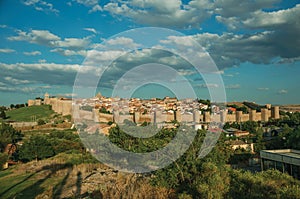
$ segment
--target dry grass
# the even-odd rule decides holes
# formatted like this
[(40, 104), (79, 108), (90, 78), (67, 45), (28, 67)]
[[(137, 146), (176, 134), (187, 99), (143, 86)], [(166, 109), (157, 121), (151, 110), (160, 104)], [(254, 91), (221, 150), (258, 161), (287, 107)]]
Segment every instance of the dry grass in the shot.
[(68, 164), (68, 160), (72, 159), (71, 154), (61, 154), (56, 157), (41, 161), (18, 165), (14, 168), (10, 169), (11, 173), (4, 175), (0, 178), (0, 182), (5, 182), (0, 185), (0, 198), (10, 198), (14, 197), (19, 198), (138, 198), (155, 198), (159, 199), (168, 198), (175, 198), (173, 191), (165, 188), (150, 186), (148, 178), (138, 174), (129, 174), (116, 171), (100, 163), (94, 164), (84, 164), (76, 165)]

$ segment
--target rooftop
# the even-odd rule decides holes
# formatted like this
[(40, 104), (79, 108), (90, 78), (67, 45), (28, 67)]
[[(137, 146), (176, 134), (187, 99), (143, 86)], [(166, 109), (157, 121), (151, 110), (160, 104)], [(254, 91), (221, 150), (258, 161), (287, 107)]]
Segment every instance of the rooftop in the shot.
[(299, 150), (289, 149), (280, 149), (278, 150), (264, 150), (260, 151), (261, 158), (262, 158), (279, 161), (284, 162), (292, 163), (292, 164), (300, 166), (300, 152)]

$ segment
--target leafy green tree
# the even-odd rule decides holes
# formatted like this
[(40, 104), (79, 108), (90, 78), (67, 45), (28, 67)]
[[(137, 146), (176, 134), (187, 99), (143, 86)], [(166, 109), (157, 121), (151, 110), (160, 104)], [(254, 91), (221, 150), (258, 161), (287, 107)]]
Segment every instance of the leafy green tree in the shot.
[(299, 126), (295, 128), (290, 134), (287, 139), (287, 143), (286, 144), (288, 148), (296, 149), (300, 150), (300, 126)]
[(201, 170), (197, 176), (193, 186), (195, 186), (196, 191), (197, 189), (197, 194), (199, 198), (215, 199), (216, 198), (224, 198), (228, 192), (229, 191), (230, 183), (229, 169), (224, 166), (218, 166), (213, 163), (209, 162), (203, 164)]
[(0, 118), (5, 119), (7, 118), (6, 115), (5, 111), (3, 109), (0, 113)]
[(0, 124), (0, 152), (3, 152), (7, 144), (14, 144), (21, 140), (22, 135), (20, 131), (15, 130), (12, 126), (3, 122), (3, 123)]
[(38, 125), (43, 125), (47, 123), (42, 119), (40, 119), (37, 121)]
[(54, 155), (54, 151), (52, 146), (50, 142), (48, 140), (46, 136), (36, 135), (33, 136), (29, 138), (31, 139), (25, 140), (23, 144), (19, 150), (19, 155), (21, 160), (26, 161), (30, 161), (35, 159), (36, 161), (39, 160), (50, 157)]
[(254, 150), (256, 153), (260, 153), (260, 151), (265, 149), (266, 148), (263, 138), (263, 130), (264, 129), (260, 128), (256, 131), (255, 137)]
[[(152, 178), (152, 182), (154, 185), (163, 186), (175, 189), (179, 191), (179, 193), (186, 193), (193, 196), (195, 198), (200, 196), (204, 198), (210, 197), (209, 194), (209, 190), (214, 188), (213, 186), (221, 186), (220, 182), (214, 182), (209, 180), (210, 178), (216, 180), (223, 179), (227, 182), (228, 181), (226, 176), (221, 176), (219, 175), (222, 171), (226, 163), (229, 159), (232, 153), (230, 146), (225, 143), (225, 136), (221, 136), (216, 145), (212, 150), (206, 157), (202, 158), (198, 158), (198, 153), (201, 147), (207, 131), (198, 130), (197, 134), (193, 142), (190, 147), (183, 156), (167, 167), (160, 170), (154, 172), (154, 177)], [(219, 194), (223, 196), (226, 192), (226, 188), (224, 186), (221, 191), (225, 191)], [(217, 197), (217, 193), (211, 194), (211, 198), (215, 196)], [(219, 169), (220, 167), (220, 171), (216, 171)]]
[(230, 189), (227, 196), (229, 198), (251, 199), (278, 198), (300, 198), (299, 194), (297, 195), (300, 191), (299, 181), (297, 181), (290, 176), (282, 173), (276, 170), (271, 170), (255, 173), (254, 174), (248, 171), (236, 170), (231, 170), (231, 178)]
[(242, 130), (247, 131), (248, 131), (253, 134), (255, 133), (258, 127), (258, 123), (254, 121), (245, 121), (247, 122), (243, 122), (241, 126), (242, 126)]

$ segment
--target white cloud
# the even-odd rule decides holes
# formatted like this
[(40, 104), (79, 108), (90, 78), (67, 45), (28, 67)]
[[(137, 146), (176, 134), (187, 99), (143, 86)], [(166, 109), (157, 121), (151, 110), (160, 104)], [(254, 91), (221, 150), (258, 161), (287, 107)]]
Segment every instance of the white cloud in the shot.
[(135, 0), (131, 1), (127, 1), (111, 2), (107, 4), (103, 7), (103, 10), (107, 11), (114, 15), (119, 15), (130, 18), (139, 23), (156, 26), (171, 27), (186, 27), (186, 28), (190, 26), (197, 27), (206, 19), (210, 17), (212, 13), (210, 10), (212, 6), (209, 0), (192, 0), (187, 4), (183, 4), (181, 0), (163, 0), (165, 1), (157, 0)]
[(287, 94), (289, 92), (287, 91), (289, 90), (283, 89), (280, 90), (276, 93), (281, 94)]
[[(50, 51), (53, 52), (57, 52), (64, 55), (80, 55), (84, 56), (86, 55), (85, 51), (89, 46), (91, 42), (90, 37), (80, 38), (65, 38), (63, 39), (47, 30), (31, 30), (30, 32), (26, 32), (18, 30), (17, 33), (19, 35), (6, 38), (11, 41), (25, 41), (31, 43), (45, 46), (53, 48), (55, 48), (56, 49)], [(25, 55), (29, 55), (28, 53)]]
[(14, 84), (27, 84), (31, 82), (28, 80), (22, 80), (13, 78), (8, 76), (8, 77), (3, 78), (8, 82)]
[(23, 52), (24, 55), (31, 56), (41, 55), (41, 52), (39, 51), (33, 51), (31, 52)]
[(95, 7), (94, 5), (90, 11), (89, 9), (89, 13), (91, 13), (99, 11), (103, 11), (102, 7), (99, 5), (95, 5)]
[(79, 38), (65, 38), (64, 40), (58, 41), (55, 42), (55, 46), (60, 47), (64, 47), (72, 49), (80, 49), (87, 48), (90, 43), (90, 42), (89, 38), (77, 39)]
[(48, 61), (44, 59), (39, 59), (38, 62), (41, 63), (46, 63)]
[(57, 36), (47, 30), (32, 30), (29, 32), (28, 33), (23, 31), (17, 30), (18, 36), (12, 36), (7, 38), (8, 40), (13, 41), (29, 41), (27, 42), (43, 45), (50, 46), (54, 46), (55, 42), (60, 40), (60, 37)]
[(10, 64), (0, 63), (0, 72), (1, 70), (0, 82), (3, 82), (9, 85), (17, 85), (28, 84), (32, 83), (42, 85), (40, 84), (47, 85), (58, 85), (63, 86), (61, 85), (73, 86), (78, 72), (80, 71), (80, 73), (89, 77), (83, 81), (92, 81), (97, 78), (97, 75), (99, 75), (102, 69), (98, 67), (86, 66), (75, 64), (68, 64), (46, 63), (32, 63), (30, 64), (26, 63), (22, 63)]
[[(91, 7), (91, 10), (90, 8), (89, 13), (91, 13), (99, 11), (103, 11), (102, 7), (98, 4), (100, 2), (97, 0), (72, 0), (79, 4), (81, 4), (87, 7)], [(71, 6), (71, 3), (70, 4)]]
[(195, 86), (202, 88), (219, 88), (219, 85), (217, 84), (208, 84), (204, 83), (206, 84), (198, 84)]
[(7, 38), (8, 40), (13, 41), (28, 41), (26, 42), (53, 47), (64, 47), (74, 49), (79, 49), (86, 48), (90, 43), (90, 38), (88, 37), (82, 38), (66, 38), (62, 39), (58, 36), (52, 33), (47, 30), (31, 30), (30, 32), (18, 31), (18, 36), (12, 36)]
[(224, 88), (229, 89), (238, 89), (242, 87), (238, 84), (231, 84), (233, 85), (228, 85)]
[(76, 2), (83, 5), (88, 7), (93, 6), (97, 4), (98, 4), (98, 0), (75, 0), (75, 2)]
[(138, 45), (140, 44), (135, 43), (133, 39), (132, 38), (122, 37), (118, 37), (109, 40), (105, 42), (109, 45), (120, 47), (131, 48), (136, 48), (141, 45)]
[(15, 50), (6, 48), (4, 49), (0, 49), (0, 53), (11, 53), (15, 52)]
[(97, 34), (97, 31), (93, 28), (84, 28), (84, 30)]
[(37, 88), (29, 87), (14, 87), (0, 86), (0, 91), (5, 92), (16, 92), (27, 93), (31, 93), (35, 91), (36, 89)]
[(22, 1), (24, 5), (29, 6), (31, 6), (38, 11), (48, 12), (52, 12), (56, 14), (60, 13), (59, 12), (59, 10), (55, 9), (53, 6), (53, 4), (47, 2), (42, 0), (25, 0), (23, 1)]
[(167, 40), (161, 40), (160, 42), (164, 44), (175, 44), (181, 46), (186, 46), (191, 47), (196, 44), (195, 43), (195, 41), (194, 43), (191, 36), (168, 36)]
[(270, 89), (266, 87), (259, 87), (261, 88), (257, 88), (257, 90), (264, 91), (268, 91)]
[(265, 12), (261, 10), (255, 12), (247, 19), (241, 22), (247, 27), (252, 28), (269, 28), (273, 29), (277, 27), (281, 27), (287, 25), (287, 24), (296, 26), (295, 27), (295, 28), (299, 28), (298, 20), (300, 17), (300, 4), (299, 4), (294, 7), (289, 9), (270, 12)]
[(49, 51), (51, 52), (55, 52), (65, 56), (73, 56), (75, 55), (86, 56), (87, 52), (88, 51), (83, 50), (79, 50), (77, 51), (71, 50), (60, 48), (56, 48), (52, 50)]
[(98, 66), (100, 65), (102, 61), (113, 61), (118, 57), (125, 54), (125, 52), (120, 50), (103, 51), (93, 50), (89, 50), (87, 53), (87, 58), (85, 64), (94, 66)]

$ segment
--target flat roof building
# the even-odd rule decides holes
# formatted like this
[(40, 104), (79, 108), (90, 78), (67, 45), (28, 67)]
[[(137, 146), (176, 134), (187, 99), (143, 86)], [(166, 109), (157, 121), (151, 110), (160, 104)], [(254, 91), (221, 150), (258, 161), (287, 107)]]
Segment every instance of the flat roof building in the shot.
[(264, 150), (260, 151), (261, 161), (261, 168), (262, 170), (271, 169), (275, 169), (279, 170), (283, 172), (287, 172), (287, 173), (295, 178), (300, 179), (300, 152), (299, 150), (287, 149), (281, 149), (279, 150)]

